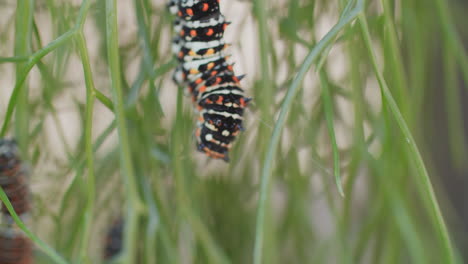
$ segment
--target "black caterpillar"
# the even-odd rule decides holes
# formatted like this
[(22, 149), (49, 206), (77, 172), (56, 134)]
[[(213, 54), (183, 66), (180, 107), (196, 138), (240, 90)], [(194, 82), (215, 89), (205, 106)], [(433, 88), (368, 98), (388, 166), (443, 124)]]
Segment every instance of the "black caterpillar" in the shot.
[[(18, 148), (14, 140), (0, 140), (0, 185), (5, 192), (11, 203), (16, 213), (21, 217), (29, 213), (30, 207), (30, 193), (27, 181), (27, 175), (18, 154)], [(1, 210), (1, 215), (4, 220), (0, 230), (0, 264), (33, 264), (33, 246), (30, 240), (14, 226), (9, 212), (3, 203)]]
[[(29, 193), (26, 170), (22, 166), (18, 153), (18, 149), (15, 141), (11, 140), (0, 140), (0, 186), (2, 187), (10, 201), (16, 213), (21, 216), (29, 212), (30, 208)], [(5, 205), (4, 204), (1, 211), (5, 215), (10, 215)]]
[(103, 256), (105, 260), (109, 260), (121, 253), (123, 244), (123, 231), (124, 223), (122, 218), (117, 218), (112, 224), (105, 237), (104, 256)]
[(174, 73), (173, 79), (178, 85), (186, 86), (199, 113), (196, 132), (197, 149), (212, 158), (229, 161), (228, 153), (236, 136), (243, 130), (243, 114), (246, 106), (251, 99), (244, 96), (244, 92), (240, 85), (241, 76), (236, 76), (225, 52), (229, 45), (225, 43), (223, 36), (228, 23), (220, 12), (219, 0), (169, 0), (169, 10), (177, 17), (174, 23), (174, 30), (179, 34), (173, 41), (173, 52), (180, 63)]

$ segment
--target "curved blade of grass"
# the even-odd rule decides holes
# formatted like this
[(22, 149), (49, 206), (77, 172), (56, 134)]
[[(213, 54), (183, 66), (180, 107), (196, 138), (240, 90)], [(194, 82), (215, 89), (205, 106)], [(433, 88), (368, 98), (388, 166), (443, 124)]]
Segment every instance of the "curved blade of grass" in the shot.
[(46, 254), (57, 263), (62, 264), (67, 264), (68, 262), (59, 255), (55, 250), (50, 247), (29, 230), (23, 222), (16, 213), (6, 194), (0, 186), (0, 200), (3, 202), (14, 221), (17, 225), (26, 235), (29, 238)]
[(29, 73), (34, 66), (45, 56), (59, 47), (67, 43), (74, 38), (76, 34), (81, 29), (87, 14), (88, 9), (90, 1), (88, 0), (83, 0), (77, 22), (74, 27), (51, 42), (43, 48), (39, 50), (30, 56), (27, 61), (22, 70), (17, 77), (14, 89), (8, 103), (7, 109), (1, 131), (0, 132), (0, 138), (4, 138), (6, 133), (14, 111), (17, 104), (24, 83)]
[(322, 97), (325, 116), (327, 123), (328, 130), (330, 139), (332, 146), (333, 155), (334, 163), (334, 173), (336, 185), (341, 196), (343, 197), (345, 196), (342, 185), (340, 169), (340, 163), (339, 150), (337, 145), (334, 124), (334, 117), (333, 104), (329, 88), (328, 81), (323, 70), (320, 70), (319, 74), (320, 76), (320, 81), (322, 89)]
[(17, 80), (8, 104), (7, 110), (3, 124), (0, 134), (0, 137), (4, 137), (7, 131), (10, 122), (21, 91), (24, 83), (30, 71), (38, 61), (58, 47), (65, 44), (73, 38), (77, 30), (70, 30), (59, 37), (47, 45), (47, 46), (33, 54), (29, 59), (27, 64), (24, 67)]
[(397, 99), (400, 106), (402, 110), (403, 114), (407, 115), (408, 110), (406, 106), (409, 105), (406, 101), (410, 98), (408, 92), (407, 78), (404, 71), (405, 68), (401, 52), (399, 48), (399, 41), (397, 31), (395, 28), (394, 22), (392, 18), (392, 11), (389, 0), (380, 0), (384, 13), (384, 20), (385, 30), (384, 30), (386, 39), (385, 44), (385, 49), (388, 53), (388, 71), (392, 73), (392, 78), (395, 84), (395, 88), (394, 90), (397, 95)]
[(272, 170), (273, 170), (273, 163), (278, 147), (282, 130), (285, 125), (288, 113), (292, 105), (293, 100), (304, 77), (312, 65), (326, 48), (330, 45), (341, 30), (355, 19), (362, 10), (363, 6), (361, 2), (339, 21), (309, 53), (302, 64), (297, 74), (288, 90), (282, 106), (280, 112), (279, 116), (274, 128), (273, 134), (270, 140), (261, 174), (260, 198), (258, 204), (256, 224), (255, 241), (253, 257), (253, 264), (262, 264), (264, 230), (265, 224), (266, 204), (269, 194)]
[(438, 204), (428, 173), (423, 160), (410, 131), (384, 79), (382, 74), (379, 70), (376, 55), (373, 49), (372, 42), (366, 18), (364, 14), (360, 14), (358, 19), (360, 24), (363, 36), (373, 67), (377, 79), (379, 83), (383, 99), (387, 104), (407, 142), (410, 153), (415, 162), (416, 169), (419, 173), (417, 174), (419, 183), (422, 184), (423, 189), (429, 199), (430, 213), (433, 218), (439, 236), (443, 245), (445, 262), (443, 263), (451, 264), (455, 263), (454, 255), (452, 246), (445, 222)]
[(95, 88), (87, 49), (86, 40), (83, 34), (81, 32), (77, 36), (77, 44), (82, 62), (85, 79), (86, 89), (86, 102), (85, 147), (87, 170), (88, 174), (87, 181), (87, 204), (85, 209), (86, 211), (83, 222), (83, 234), (81, 247), (80, 258), (82, 261), (86, 259), (88, 254), (87, 250), (89, 246), (89, 241), (91, 234), (91, 224), (93, 217), (93, 213), (96, 193), (95, 186), (94, 161), (93, 142), (92, 134), (95, 93)]

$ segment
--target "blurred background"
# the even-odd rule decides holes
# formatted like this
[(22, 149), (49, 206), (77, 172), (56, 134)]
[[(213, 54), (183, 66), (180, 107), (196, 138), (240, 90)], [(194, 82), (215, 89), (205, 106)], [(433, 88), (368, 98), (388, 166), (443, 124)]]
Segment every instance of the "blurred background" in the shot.
[[(119, 67), (111, 70), (116, 61), (108, 56), (112, 41), (108, 41), (106, 1), (90, 1), (89, 10), (80, 13), (81, 0), (0, 0), (0, 78), (1, 84), (0, 121), (4, 126), (13, 89), (22, 75), (29, 56), (73, 29), (81, 17), (87, 17), (83, 29), (53, 47), (48, 55), (35, 62), (16, 101), (16, 110), (4, 136), (18, 139), (23, 159), (30, 172), (30, 184), (33, 195), (33, 211), (26, 222), (32, 231), (70, 263), (253, 263), (253, 259), (261, 173), (276, 121), (285, 96), (307, 55), (347, 12), (345, 0), (319, 0), (221, 1), (221, 11), (232, 23), (225, 32), (236, 74), (248, 74), (241, 84), (254, 101), (246, 112), (246, 130), (236, 141), (229, 163), (209, 159), (196, 151), (193, 133), (196, 122), (190, 99), (171, 80), (176, 63), (170, 54), (173, 19), (162, 0), (117, 1), (118, 53)], [(372, 0), (365, 3), (362, 9), (364, 16), (347, 24), (319, 56), (324, 67), (317, 67), (319, 60), (308, 70), (294, 98), (273, 164), (264, 225), (263, 263), (447, 263), (449, 252), (454, 252), (455, 263), (467, 262), (468, 188), (468, 55), (467, 0)], [(371, 54), (376, 54), (377, 70), (381, 72), (418, 147), (429, 175), (453, 245), (447, 251), (417, 159), (398, 125), (394, 110), (383, 96), (373, 67)], [(92, 134), (95, 188), (91, 188), (85, 145), (90, 139), (86, 133), (86, 84), (83, 69), (90, 69), (97, 92), (92, 121)], [(122, 86), (124, 111), (127, 128), (126, 144), (119, 135), (111, 74), (116, 74)], [(120, 234), (112, 228), (115, 223), (125, 228), (122, 242), (125, 250), (104, 260), (108, 232)], [(35, 253), (37, 263), (54, 263), (46, 254), (38, 248)], [(81, 36), (85, 38), (90, 68), (83, 62)], [(371, 40), (366, 41), (363, 21), (367, 22)], [(335, 176), (341, 179), (344, 195), (340, 195)], [(350, 1), (352, 10), (359, 8), (358, 1)]]

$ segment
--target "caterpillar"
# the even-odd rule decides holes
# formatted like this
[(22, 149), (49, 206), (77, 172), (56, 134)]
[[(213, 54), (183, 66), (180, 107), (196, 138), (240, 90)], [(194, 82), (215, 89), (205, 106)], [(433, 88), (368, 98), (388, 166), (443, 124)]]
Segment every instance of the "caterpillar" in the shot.
[(116, 256), (117, 255), (122, 251), (123, 237), (123, 229), (124, 223), (122, 218), (117, 218), (112, 224), (106, 235), (105, 239), (104, 252), (103, 256), (105, 260), (109, 260)]
[(17, 231), (13, 230), (2, 230), (0, 233), (0, 264), (33, 264), (33, 253), (32, 255), (33, 247), (31, 241), (25, 236), (21, 233)]
[[(0, 140), (0, 185), (5, 192), (13, 207), (16, 213), (21, 217), (28, 213), (30, 209), (29, 194), (29, 189), (27, 183), (27, 177), (26, 172), (19, 157), (17, 143), (13, 140)], [(13, 223), (9, 213), (5, 205), (2, 205), (1, 212), (2, 216), (8, 220), (2, 226), (0, 230), (0, 264), (29, 264), (33, 263), (33, 247), (31, 241), (16, 228)]]
[[(2, 187), (10, 201), (16, 213), (20, 216), (28, 213), (30, 209), (29, 194), (29, 188), (28, 188), (26, 172), (21, 163), (18, 153), (18, 149), (15, 140), (0, 140), (0, 186)], [(5, 215), (10, 215), (5, 205), (4, 204), (1, 211)]]
[(230, 56), (226, 54), (226, 50), (229, 46), (224, 39), (224, 32), (229, 24), (220, 10), (219, 0), (170, 0), (168, 6), (170, 12), (176, 16), (174, 23), (174, 31), (179, 34), (173, 39), (172, 51), (179, 63), (173, 75), (173, 80), (177, 85), (186, 87), (199, 114), (195, 134), (198, 150), (215, 159), (221, 159), (228, 162), (230, 158), (228, 154), (237, 135), (243, 130), (243, 118), (244, 110), (251, 99), (246, 97), (239, 83), (244, 76), (236, 76), (233, 69), (233, 65), (229, 61)]

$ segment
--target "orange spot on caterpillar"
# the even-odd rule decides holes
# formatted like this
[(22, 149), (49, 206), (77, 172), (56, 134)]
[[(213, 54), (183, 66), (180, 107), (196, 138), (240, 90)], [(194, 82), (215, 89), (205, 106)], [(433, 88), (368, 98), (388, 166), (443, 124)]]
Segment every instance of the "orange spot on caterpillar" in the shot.
[(244, 99), (245, 98), (240, 98), (240, 104), (243, 109), (246, 105), (246, 103)]
[(209, 149), (208, 147), (204, 147), (203, 150), (206, 154), (208, 156), (214, 158), (221, 158), (221, 159), (225, 158), (225, 154), (222, 154)]

